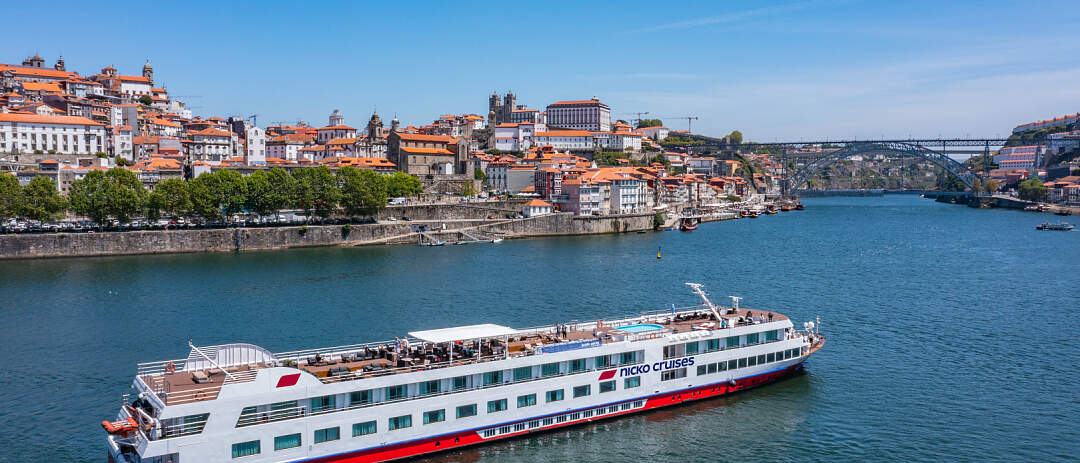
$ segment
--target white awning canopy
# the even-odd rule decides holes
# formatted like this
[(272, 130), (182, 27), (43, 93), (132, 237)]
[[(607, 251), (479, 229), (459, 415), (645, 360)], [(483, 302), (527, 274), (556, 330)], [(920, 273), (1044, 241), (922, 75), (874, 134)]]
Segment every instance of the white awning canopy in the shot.
[(493, 338), (516, 335), (518, 331), (512, 328), (504, 326), (492, 324), (482, 324), (478, 325), (473, 325), (413, 332), (409, 332), (409, 335), (423, 341), (437, 343), (484, 338)]

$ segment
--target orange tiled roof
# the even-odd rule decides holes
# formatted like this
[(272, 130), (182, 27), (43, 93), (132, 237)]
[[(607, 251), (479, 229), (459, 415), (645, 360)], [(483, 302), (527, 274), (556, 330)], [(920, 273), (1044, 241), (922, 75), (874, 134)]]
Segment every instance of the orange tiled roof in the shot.
[(72, 125), (87, 125), (104, 126), (104, 124), (93, 121), (84, 117), (76, 116), (55, 116), (51, 115), (47, 116), (31, 114), (0, 113), (0, 122), (37, 123)]

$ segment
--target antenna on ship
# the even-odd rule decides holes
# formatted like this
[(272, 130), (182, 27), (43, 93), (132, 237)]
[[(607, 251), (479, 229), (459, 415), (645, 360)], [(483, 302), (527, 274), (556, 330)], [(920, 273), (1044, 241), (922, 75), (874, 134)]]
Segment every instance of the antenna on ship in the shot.
[(719, 313), (715, 304), (711, 302), (703, 288), (702, 284), (686, 282), (686, 285), (692, 288), (693, 292), (701, 297), (704, 303), (710, 310), (718, 322), (723, 322), (723, 319)]

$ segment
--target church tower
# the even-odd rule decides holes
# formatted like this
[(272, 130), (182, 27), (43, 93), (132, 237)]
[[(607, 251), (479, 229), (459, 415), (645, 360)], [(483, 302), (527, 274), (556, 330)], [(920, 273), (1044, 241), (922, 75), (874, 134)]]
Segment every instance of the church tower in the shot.
[(401, 131), (400, 128), (400, 122), (399, 120), (396, 116), (392, 119), (391, 124), (391, 132), (395, 133), (399, 133)]
[(335, 126), (344, 125), (344, 118), (338, 109), (334, 109), (329, 118), (329, 126)]
[(381, 119), (377, 113), (373, 113), (368, 123), (367, 128), (368, 139), (372, 141), (378, 140), (384, 138), (383, 125)]
[(493, 126), (498, 124), (499, 121), (493, 115), (497, 114), (500, 106), (500, 100), (499, 96), (497, 92), (493, 92), (489, 98), (489, 117), (488, 124)]
[(117, 77), (117, 73), (116, 69), (112, 66), (107, 66), (101, 70), (101, 74), (105, 75), (106, 77), (115, 78)]
[(35, 55), (24, 60), (22, 64), (24, 66), (32, 67), (37, 68), (42, 68), (44, 64), (44, 60), (39, 54), (35, 53)]
[(142, 75), (153, 85), (153, 69), (148, 58), (143, 67), (142, 71)]
[(61, 55), (54, 66), (54, 69), (60, 71), (66, 71), (64, 59)]

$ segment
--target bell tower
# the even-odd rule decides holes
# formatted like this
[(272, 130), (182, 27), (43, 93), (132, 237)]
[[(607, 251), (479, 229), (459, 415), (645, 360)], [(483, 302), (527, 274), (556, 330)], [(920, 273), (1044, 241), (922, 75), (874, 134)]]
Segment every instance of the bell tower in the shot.
[(149, 80), (152, 85), (153, 83), (153, 69), (148, 58), (142, 69), (142, 76)]
[(65, 67), (65, 63), (63, 58), (64, 57), (60, 56), (59, 57), (55, 65), (54, 64), (54, 69), (60, 71), (66, 71)]
[(369, 140), (373, 141), (384, 138), (383, 125), (381, 119), (377, 113), (373, 113), (368, 123), (367, 130)]

